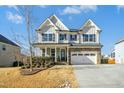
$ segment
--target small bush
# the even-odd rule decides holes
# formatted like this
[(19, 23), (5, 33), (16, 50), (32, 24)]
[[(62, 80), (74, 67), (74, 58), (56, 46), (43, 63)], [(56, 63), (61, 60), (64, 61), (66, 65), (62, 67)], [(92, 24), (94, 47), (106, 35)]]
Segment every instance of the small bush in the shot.
[(13, 61), (13, 67), (21, 66), (24, 65), (23, 63), (19, 61), (15, 61), (14, 63)]
[(101, 64), (108, 64), (108, 59), (101, 59)]
[[(51, 57), (32, 57), (32, 66), (33, 68), (38, 67), (36, 68), (45, 67), (50, 67), (50, 65), (54, 65), (53, 58)], [(26, 64), (26, 67), (24, 68), (30, 68), (30, 64)], [(28, 63), (30, 63), (30, 57), (27, 58)]]
[(21, 69), (25, 69), (27, 67), (23, 66), (22, 65)]
[(26, 68), (30, 68), (30, 64), (26, 64)]

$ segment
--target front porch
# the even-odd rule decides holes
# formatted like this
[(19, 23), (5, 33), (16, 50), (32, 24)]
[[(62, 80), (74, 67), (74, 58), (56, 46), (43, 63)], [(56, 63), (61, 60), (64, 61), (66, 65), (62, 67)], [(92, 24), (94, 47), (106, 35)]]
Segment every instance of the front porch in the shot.
[[(63, 43), (62, 44), (54, 43), (50, 44), (48, 43), (38, 43), (40, 44), (35, 44), (34, 47), (39, 48), (39, 51), (37, 52), (42, 51), (40, 54), (40, 56), (48, 57), (52, 57), (54, 62), (58, 62), (62, 63), (63, 62), (67, 62), (67, 64), (72, 64), (73, 60), (76, 64), (78, 59), (83, 65), (83, 63), (87, 63), (88, 60), (93, 62), (94, 64), (98, 64), (102, 63), (100, 61), (101, 56), (100, 58), (101, 52), (101, 45), (80, 45), (82, 44), (76, 45), (72, 45), (65, 43), (67, 44)], [(76, 56), (73, 57), (73, 52)], [(75, 57), (77, 58), (74, 58)]]
[(62, 45), (58, 44), (60, 45), (56, 44), (52, 44), (46, 45), (48, 44), (45, 44), (36, 46), (37, 47), (41, 50), (38, 51), (42, 51), (41, 52), (40, 56), (45, 57), (52, 57), (54, 62), (67, 62), (68, 65), (69, 63), (69, 49), (68, 44), (63, 45), (62, 43)]

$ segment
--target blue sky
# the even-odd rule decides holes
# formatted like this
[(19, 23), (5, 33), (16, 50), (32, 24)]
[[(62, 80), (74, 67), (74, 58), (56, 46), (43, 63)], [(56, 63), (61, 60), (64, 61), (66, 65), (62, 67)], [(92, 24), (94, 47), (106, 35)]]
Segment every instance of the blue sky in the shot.
[[(75, 29), (79, 29), (89, 18), (93, 20), (102, 30), (100, 37), (102, 45), (104, 45), (104, 47), (102, 49), (102, 53), (105, 54), (109, 54), (113, 48), (115, 43), (119, 40), (119, 39), (124, 38), (124, 6), (110, 6), (112, 5), (106, 6), (83, 6), (66, 6), (62, 5), (54, 6), (45, 6), (41, 5), (43, 6), (33, 6), (32, 11), (32, 23), (33, 27), (32, 34), (35, 34), (35, 30), (45, 19), (53, 14), (56, 14), (60, 19), (68, 28)], [(19, 8), (16, 6), (0, 6), (0, 33), (8, 38), (12, 40), (14, 40), (14, 36), (12, 35), (16, 34), (16, 37), (17, 35), (19, 41), (23, 42), (25, 45), (26, 47), (27, 43), (27, 34), (26, 30), (24, 17), (19, 13), (18, 14)], [(25, 38), (21, 38), (22, 35)]]

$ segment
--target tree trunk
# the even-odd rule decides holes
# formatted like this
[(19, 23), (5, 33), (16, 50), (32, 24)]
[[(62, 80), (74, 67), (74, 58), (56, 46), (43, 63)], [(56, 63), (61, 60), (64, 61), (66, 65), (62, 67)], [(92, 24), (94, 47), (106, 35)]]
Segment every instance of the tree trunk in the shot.
[(30, 38), (30, 24), (29, 15), (29, 11), (27, 7), (26, 8), (26, 23), (28, 35), (29, 46), (30, 48), (29, 47), (30, 55), (30, 71), (32, 71), (32, 48)]

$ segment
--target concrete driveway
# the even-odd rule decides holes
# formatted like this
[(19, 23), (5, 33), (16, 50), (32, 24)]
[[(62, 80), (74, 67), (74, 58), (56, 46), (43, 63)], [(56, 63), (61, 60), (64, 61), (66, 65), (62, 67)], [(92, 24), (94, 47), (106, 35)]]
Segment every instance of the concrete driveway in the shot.
[(73, 65), (74, 71), (75, 74), (81, 88), (124, 88), (124, 65), (112, 65), (106, 64), (108, 65), (104, 65), (100, 64), (102, 65)]

